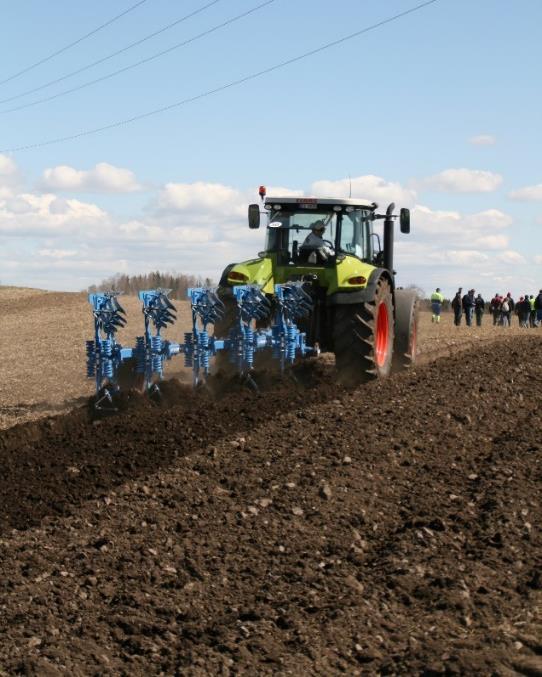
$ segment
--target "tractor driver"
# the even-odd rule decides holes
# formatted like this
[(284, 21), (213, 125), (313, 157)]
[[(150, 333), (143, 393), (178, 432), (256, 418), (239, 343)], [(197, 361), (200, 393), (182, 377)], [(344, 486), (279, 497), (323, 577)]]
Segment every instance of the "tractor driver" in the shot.
[(317, 262), (315, 261), (311, 261), (314, 253), (314, 259), (318, 255), (322, 261), (326, 261), (329, 257), (334, 255), (334, 250), (331, 244), (328, 240), (322, 239), (325, 233), (326, 225), (324, 221), (320, 219), (311, 224), (311, 232), (310, 232), (301, 246), (301, 250), (309, 250), (312, 252), (309, 257), (309, 262)]

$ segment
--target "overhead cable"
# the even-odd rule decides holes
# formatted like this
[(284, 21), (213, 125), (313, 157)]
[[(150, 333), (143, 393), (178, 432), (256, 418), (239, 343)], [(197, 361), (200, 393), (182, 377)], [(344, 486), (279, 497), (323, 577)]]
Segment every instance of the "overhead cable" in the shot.
[(251, 14), (276, 1), (277, 0), (265, 0), (264, 2), (252, 8), (194, 36), (150, 56), (112, 72), (63, 91), (35, 101), (13, 107), (8, 109), (0, 110), (0, 114), (15, 112), (43, 103), (45, 103), (88, 87), (111, 78), (154, 60), (171, 52), (192, 43), (217, 31)]
[(0, 100), (0, 104), (9, 102), (44, 89), (81, 73), (93, 67), (103, 63), (157, 36), (204, 11), (222, 0), (213, 0), (203, 6), (165, 26), (122, 48), (106, 56), (55, 79), (49, 81), (37, 87), (25, 91), (19, 94)]
[(429, 0), (372, 25), (364, 28), (291, 58), (264, 69), (215, 88), (162, 107), (96, 128), (84, 130), (77, 133), (40, 142), (4, 149), (0, 149), (0, 153), (15, 152), (32, 149), (76, 139), (112, 129), (144, 119), (202, 99), (253, 80), (341, 44), (360, 36), (422, 9), (439, 1), (440, 0)]
[(81, 37), (58, 50), (25, 68), (5, 79), (0, 81), (0, 85), (4, 84), (28, 72), (70, 49), (115, 22), (148, 1), (146, 0), (140, 0), (119, 14), (113, 17), (109, 20)]

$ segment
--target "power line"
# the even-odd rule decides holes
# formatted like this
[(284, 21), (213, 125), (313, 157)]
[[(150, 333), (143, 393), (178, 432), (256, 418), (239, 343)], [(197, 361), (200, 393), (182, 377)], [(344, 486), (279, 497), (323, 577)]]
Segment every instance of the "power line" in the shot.
[(51, 86), (83, 72), (93, 67), (103, 63), (157, 36), (189, 19), (223, 0), (213, 0), (203, 6), (173, 22), (114, 52), (108, 55), (56, 79), (49, 81), (44, 84), (5, 99), (0, 100), (0, 104), (6, 103), (36, 92)]
[(256, 72), (194, 96), (129, 118), (96, 128), (86, 130), (70, 135), (32, 144), (5, 149), (0, 149), (0, 153), (15, 152), (32, 149), (76, 139), (129, 124), (152, 116), (196, 101), (245, 83), (275, 71), (353, 39), (422, 9), (439, 1), (440, 0), (427, 0), (427, 1), (372, 25), (359, 30), (297, 56), (281, 62), (260, 71)]
[(0, 81), (0, 86), (32, 70), (46, 62), (61, 54), (85, 40), (113, 23), (134, 10), (146, 2), (148, 0), (139, 0), (139, 1), (111, 19), (81, 37), (58, 50), (7, 78)]
[[(62, 97), (85, 88), (106, 80), (144, 64), (154, 60), (179, 48), (187, 45), (200, 39), (245, 17), (276, 1), (274, 0), (265, 0), (264, 2), (199, 34), (174, 45), (165, 50), (161, 51), (134, 63), (105, 75), (63, 91), (38, 100), (0, 111), (0, 114), (15, 112), (21, 110)], [(214, 0), (215, 3), (220, 0)]]

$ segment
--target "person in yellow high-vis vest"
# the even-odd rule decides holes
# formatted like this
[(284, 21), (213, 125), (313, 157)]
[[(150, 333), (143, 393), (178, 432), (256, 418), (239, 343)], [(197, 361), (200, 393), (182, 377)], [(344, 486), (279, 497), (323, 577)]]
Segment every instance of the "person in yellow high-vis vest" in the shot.
[(435, 292), (432, 293), (431, 297), (432, 319), (432, 323), (440, 323), (442, 304), (444, 300), (444, 296), (440, 293), (440, 288), (436, 288)]

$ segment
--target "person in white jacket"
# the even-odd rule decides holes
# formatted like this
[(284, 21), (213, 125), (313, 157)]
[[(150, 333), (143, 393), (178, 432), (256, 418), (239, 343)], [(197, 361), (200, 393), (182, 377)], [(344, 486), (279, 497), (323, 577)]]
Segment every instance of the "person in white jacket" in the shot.
[(318, 220), (311, 224), (311, 231), (306, 238), (301, 246), (301, 250), (310, 250), (318, 255), (322, 261), (326, 261), (329, 257), (334, 255), (334, 250), (328, 241), (323, 238), (325, 232), (326, 226), (323, 220)]

